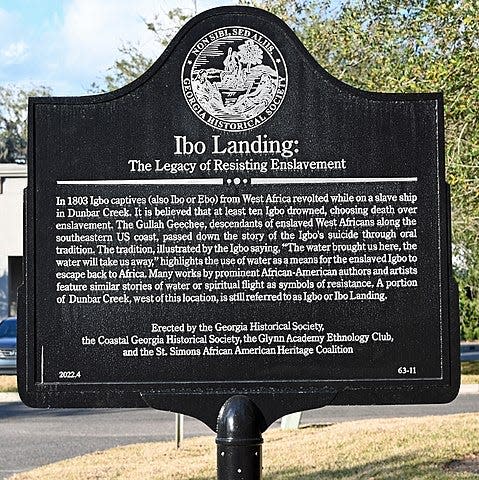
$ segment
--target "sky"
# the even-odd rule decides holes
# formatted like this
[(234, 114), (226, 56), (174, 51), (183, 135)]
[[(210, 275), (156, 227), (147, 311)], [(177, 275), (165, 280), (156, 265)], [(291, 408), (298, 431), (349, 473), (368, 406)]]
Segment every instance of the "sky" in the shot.
[[(145, 55), (158, 58), (163, 48), (154, 40), (154, 34), (146, 28), (144, 21), (152, 20), (156, 14), (166, 17), (168, 11), (177, 7), (188, 9), (193, 13), (195, 6), (194, 0), (0, 0), (0, 85), (18, 85), (25, 88), (42, 85), (52, 88), (52, 94), (58, 96), (87, 94), (91, 84), (101, 82), (109, 68), (120, 55), (118, 49), (121, 45), (130, 42), (138, 46)], [(234, 4), (234, 0), (196, 0), (198, 12), (217, 6)]]

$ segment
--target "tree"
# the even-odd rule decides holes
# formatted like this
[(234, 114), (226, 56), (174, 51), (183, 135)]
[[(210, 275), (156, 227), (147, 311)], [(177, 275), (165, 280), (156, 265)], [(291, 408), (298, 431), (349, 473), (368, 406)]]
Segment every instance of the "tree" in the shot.
[[(320, 64), (336, 77), (354, 86), (370, 91), (416, 92), (443, 91), (445, 99), (447, 180), (451, 188), (454, 260), (455, 273), (460, 287), (461, 329), (464, 339), (479, 339), (479, 118), (479, 45), (477, 33), (479, 22), (479, 4), (476, 0), (351, 0), (340, 3), (330, 0), (242, 0), (243, 4), (252, 5), (268, 10), (285, 20)], [(127, 49), (123, 51), (130, 69), (115, 64), (111, 72), (118, 77), (109, 86), (128, 83), (130, 72), (141, 73), (142, 65), (134, 49)], [(166, 36), (158, 23), (158, 17), (147, 27), (157, 35), (160, 44), (164, 44), (171, 36), (173, 29)], [(178, 10), (171, 15), (180, 23), (189, 16)]]
[(0, 86), (0, 163), (25, 163), (27, 155), (27, 115), (28, 97), (33, 96), (46, 96), (50, 95), (50, 90), (44, 86), (37, 87), (33, 87), (27, 90), (12, 86)]
[[(120, 58), (114, 62), (113, 66), (109, 68), (103, 82), (99, 83), (93, 83), (90, 87), (91, 92), (96, 93), (112, 91), (132, 82), (148, 69), (156, 59), (144, 55), (141, 51), (139, 46), (129, 42), (123, 45), (119, 48)], [(159, 53), (166, 47), (178, 30), (191, 16), (186, 10), (177, 8), (168, 12), (167, 18), (169, 23), (166, 25), (159, 14), (154, 17), (151, 21), (144, 20), (146, 28), (152, 32), (159, 48)]]
[(339, 4), (325, 0), (253, 0), (245, 2), (275, 13), (288, 23), (319, 63), (335, 76), (352, 85), (371, 91), (417, 92), (443, 91), (445, 100), (447, 180), (451, 188), (454, 257), (455, 274), (460, 287), (461, 327), (463, 338), (479, 339), (479, 115), (479, 46), (477, 32), (479, 21), (479, 3), (474, 0), (357, 0)]

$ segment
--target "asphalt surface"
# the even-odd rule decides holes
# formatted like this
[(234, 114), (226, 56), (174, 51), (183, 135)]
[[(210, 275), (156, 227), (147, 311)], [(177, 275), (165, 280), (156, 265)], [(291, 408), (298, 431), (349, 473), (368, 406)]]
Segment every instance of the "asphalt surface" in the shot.
[[(5, 478), (14, 473), (26, 470), (45, 464), (99, 450), (103, 450), (121, 445), (174, 439), (175, 414), (148, 409), (51, 409), (31, 409), (20, 403), (0, 404), (0, 478)], [(198, 420), (187, 418), (184, 425), (186, 437), (210, 434), (214, 439), (212, 431)]]
[[(89, 410), (85, 409), (31, 409), (18, 402), (0, 403), (0, 478), (4, 479), (16, 472), (28, 470), (41, 465), (99, 450), (127, 444), (174, 439), (175, 414), (147, 409), (93, 409)], [(470, 412), (479, 412), (479, 394), (461, 394), (453, 403), (445, 405), (328, 407), (304, 412), (302, 418), (302, 424), (328, 424), (362, 419), (441, 415)], [(184, 425), (186, 437), (202, 435), (209, 435), (214, 443), (214, 434), (203, 423), (186, 416)], [(279, 427), (277, 421), (272, 427)]]

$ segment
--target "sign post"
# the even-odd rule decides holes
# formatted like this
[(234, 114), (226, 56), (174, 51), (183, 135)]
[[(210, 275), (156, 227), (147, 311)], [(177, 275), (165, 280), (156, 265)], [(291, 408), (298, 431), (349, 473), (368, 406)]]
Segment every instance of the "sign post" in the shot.
[(247, 7), (223, 7), (200, 14), (185, 25), (154, 65), (133, 83), (107, 95), (29, 100), (29, 173), (26, 194), (26, 275), (20, 298), (19, 359), (20, 394), (26, 404), (35, 407), (151, 407), (194, 416), (218, 432), (219, 478), (229, 478), (231, 470), (255, 471), (242, 478), (260, 478), (262, 432), (277, 418), (296, 411), (329, 405), (432, 403), (452, 401), (459, 389), (459, 336), (457, 294), (451, 271), (449, 194), (444, 175), (444, 134), (442, 94), (384, 94), (361, 91), (338, 81), (321, 68), (285, 24), (267, 12)]
[(243, 478), (249, 480), (260, 480), (262, 476), (262, 432), (265, 427), (262, 415), (254, 403), (247, 396), (237, 395), (227, 400), (221, 409), (218, 418), (216, 444), (217, 442), (217, 480), (230, 480), (236, 478)]

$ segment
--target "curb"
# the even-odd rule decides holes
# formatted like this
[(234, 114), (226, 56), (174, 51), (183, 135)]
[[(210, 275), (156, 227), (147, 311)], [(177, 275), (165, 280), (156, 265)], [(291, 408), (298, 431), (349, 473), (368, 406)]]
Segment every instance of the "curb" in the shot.
[(459, 394), (479, 394), (479, 384), (464, 384), (460, 386)]
[(6, 403), (21, 402), (19, 394), (15, 392), (6, 392), (4, 393), (0, 393), (0, 403)]
[[(15, 392), (10, 392), (6, 393), (0, 393), (0, 404), (5, 403), (10, 403), (21, 402), (19, 394)], [(479, 394), (479, 384), (465, 384), (460, 386), (459, 395), (464, 394)]]

